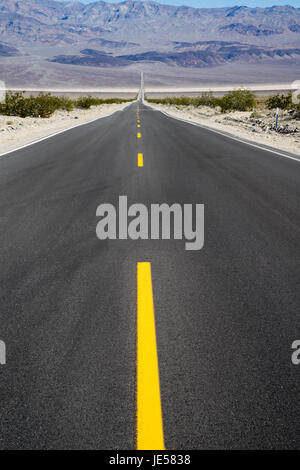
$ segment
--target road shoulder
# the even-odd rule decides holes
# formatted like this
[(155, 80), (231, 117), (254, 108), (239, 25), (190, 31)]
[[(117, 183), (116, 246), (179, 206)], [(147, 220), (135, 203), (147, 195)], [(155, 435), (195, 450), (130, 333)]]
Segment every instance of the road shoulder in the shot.
[(23, 118), (15, 116), (8, 116), (0, 115), (0, 134), (1, 138), (0, 145), (0, 156), (4, 155), (18, 149), (32, 144), (55, 135), (81, 125), (87, 124), (95, 120), (109, 116), (115, 112), (123, 110), (133, 102), (128, 103), (115, 104), (104, 104), (100, 106), (93, 106), (90, 110), (77, 109), (70, 111), (57, 111), (49, 118), (30, 118), (32, 117)]
[(248, 132), (236, 125), (227, 125), (199, 116), (194, 112), (188, 112), (188, 110), (183, 109), (173, 106), (149, 103), (145, 100), (145, 105), (150, 107), (155, 110), (163, 113), (166, 115), (184, 122), (192, 124), (209, 130), (248, 144), (257, 147), (267, 150), (276, 154), (286, 156), (300, 161), (300, 139), (298, 143), (295, 138), (286, 135), (272, 136)]

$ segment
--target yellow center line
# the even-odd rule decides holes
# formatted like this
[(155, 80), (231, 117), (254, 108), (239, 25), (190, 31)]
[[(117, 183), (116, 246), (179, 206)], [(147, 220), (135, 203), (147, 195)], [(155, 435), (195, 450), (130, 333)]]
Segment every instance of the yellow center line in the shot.
[(137, 124), (137, 127), (140, 128), (141, 127), (140, 124)]
[(143, 153), (138, 153), (138, 167), (143, 167)]
[(151, 271), (151, 264), (148, 262), (139, 262), (137, 265), (137, 450), (165, 450), (164, 444), (162, 414), (161, 405), (158, 363), (155, 324)]
[(137, 138), (141, 138), (141, 133), (137, 133)]

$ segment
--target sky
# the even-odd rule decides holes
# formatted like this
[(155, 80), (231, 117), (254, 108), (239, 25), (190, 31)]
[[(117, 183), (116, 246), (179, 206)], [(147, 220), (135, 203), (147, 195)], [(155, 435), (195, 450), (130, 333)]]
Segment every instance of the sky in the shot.
[[(203, 0), (154, 0), (161, 4), (178, 5), (183, 5), (195, 7), (200, 8), (210, 8), (227, 7), (239, 5), (242, 5), (250, 7), (269, 7), (275, 5), (289, 5), (300, 8), (300, 0), (209, 0), (211, 1)], [(123, 0), (103, 0), (112, 3), (118, 3)], [(78, 0), (84, 3), (90, 3), (97, 0)]]

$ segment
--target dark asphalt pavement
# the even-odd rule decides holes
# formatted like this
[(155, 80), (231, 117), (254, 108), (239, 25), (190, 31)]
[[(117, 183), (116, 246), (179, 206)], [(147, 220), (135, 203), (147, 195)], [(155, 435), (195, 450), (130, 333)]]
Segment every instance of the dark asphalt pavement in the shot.
[[(0, 449), (134, 449), (136, 432), (136, 270), (138, 261), (151, 261), (165, 442), (166, 449), (239, 448), (300, 448), (300, 367), (291, 363), (291, 344), (300, 334), (300, 163), (173, 119), (141, 104), (141, 139), (137, 139), (136, 102), (123, 111), (63, 133), (0, 158), (0, 339), (6, 342), (8, 363), (0, 368)], [(201, 251), (184, 251), (184, 241), (98, 240), (96, 236), (96, 207), (106, 202), (118, 205), (119, 195), (128, 195), (128, 203), (196, 203), (205, 205), (205, 245)], [(137, 168), (137, 152), (144, 153), (144, 168)]]

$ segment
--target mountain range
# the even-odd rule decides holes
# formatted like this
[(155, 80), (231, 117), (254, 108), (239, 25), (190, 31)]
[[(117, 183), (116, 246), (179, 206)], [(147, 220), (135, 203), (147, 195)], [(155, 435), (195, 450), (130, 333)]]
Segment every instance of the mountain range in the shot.
[(21, 55), (20, 51), (14, 47), (9, 45), (5, 43), (0, 42), (0, 56), (4, 57), (8, 57), (19, 56)]
[(146, 44), (150, 42), (157, 47), (166, 45), (170, 41), (186, 41), (223, 40), (227, 41), (248, 40), (253, 44), (284, 46), (296, 46), (300, 40), (300, 9), (289, 6), (276, 6), (269, 8), (249, 8), (245, 7), (217, 8), (195, 8), (184, 6), (179, 7), (148, 1), (138, 1), (130, 0), (115, 4), (99, 1), (93, 3), (85, 4), (76, 1), (70, 2), (62, 2), (51, 0), (0, 0), (0, 40), (18, 45), (31, 43), (45, 45), (75, 44), (90, 40), (111, 40), (119, 42)]
[(221, 65), (259, 64), (261, 72), (265, 64), (273, 64), (272, 73), (281, 67), (284, 76), (284, 67), (297, 66), (298, 70), (290, 72), (293, 78), (300, 68), (300, 9), (289, 6), (275, 6), (268, 8), (250, 8), (242, 6), (223, 8), (196, 8), (181, 6), (164, 5), (151, 1), (128, 0), (120, 3), (110, 3), (102, 1), (86, 4), (77, 1), (35, 0), (0, 0), (0, 75), (13, 83), (17, 80), (16, 73), (22, 82), (39, 80), (46, 84), (48, 75), (54, 81), (63, 81), (69, 68), (71, 77), (75, 80), (75, 70), (83, 78), (78, 79), (81, 84), (85, 80), (83, 69), (89, 67), (91, 76), (91, 70), (130, 69), (139, 65), (144, 69), (160, 71), (162, 67), (180, 67), (182, 71), (213, 68)]
[[(248, 62), (257, 63), (262, 61), (291, 60), (300, 61), (300, 48), (280, 49), (257, 46), (247, 45), (239, 43), (225, 43), (214, 41), (214, 48), (207, 42), (191, 44), (188, 46), (183, 46), (181, 51), (178, 45), (175, 48), (181, 52), (165, 52), (149, 51), (142, 53), (112, 56), (106, 52), (92, 49), (84, 49), (80, 51), (80, 55), (59, 55), (49, 61), (64, 64), (104, 67), (119, 67), (131, 65), (135, 63), (156, 62), (183, 67), (188, 67), (199, 68), (219, 65), (231, 62), (243, 63)], [(201, 50), (197, 49), (201, 43), (206, 47)]]

